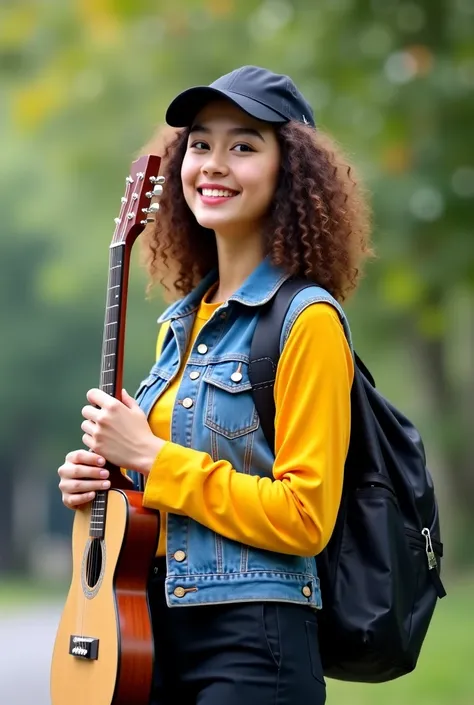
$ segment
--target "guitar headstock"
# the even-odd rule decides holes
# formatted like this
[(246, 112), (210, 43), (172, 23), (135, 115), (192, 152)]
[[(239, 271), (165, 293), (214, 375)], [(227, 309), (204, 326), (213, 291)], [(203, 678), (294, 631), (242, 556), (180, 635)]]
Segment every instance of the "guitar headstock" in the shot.
[(164, 176), (158, 176), (161, 160), (160, 156), (150, 155), (145, 155), (134, 161), (131, 166), (130, 174), (126, 179), (126, 187), (124, 195), (121, 200), (121, 207), (119, 215), (115, 220), (116, 226), (112, 241), (112, 245), (125, 244), (132, 244), (145, 227), (147, 223), (152, 221), (159, 209), (159, 203), (151, 203), (151, 199), (160, 196), (163, 190)]

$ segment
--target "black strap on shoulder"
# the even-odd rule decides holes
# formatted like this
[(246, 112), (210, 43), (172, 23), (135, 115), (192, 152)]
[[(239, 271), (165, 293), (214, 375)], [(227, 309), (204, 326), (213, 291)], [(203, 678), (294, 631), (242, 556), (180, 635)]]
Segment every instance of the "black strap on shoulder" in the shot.
[(249, 375), (255, 404), (263, 432), (270, 448), (274, 450), (275, 434), (274, 421), (276, 409), (273, 393), (277, 367), (280, 356), (280, 340), (283, 323), (293, 298), (302, 290), (315, 284), (306, 280), (296, 279), (289, 279), (283, 283), (274, 297), (262, 307), (252, 341), (250, 350)]
[[(273, 451), (275, 442), (275, 431), (274, 422), (276, 410), (274, 396), (274, 386), (277, 367), (280, 356), (280, 340), (283, 324), (290, 305), (295, 296), (304, 289), (314, 285), (315, 283), (300, 279), (288, 279), (282, 285), (274, 297), (262, 307), (252, 341), (250, 350), (249, 375), (254, 401), (260, 420), (262, 430), (269, 446)], [(359, 371), (372, 386), (376, 386), (372, 375), (358, 355), (354, 351), (354, 357), (356, 368), (356, 375)]]

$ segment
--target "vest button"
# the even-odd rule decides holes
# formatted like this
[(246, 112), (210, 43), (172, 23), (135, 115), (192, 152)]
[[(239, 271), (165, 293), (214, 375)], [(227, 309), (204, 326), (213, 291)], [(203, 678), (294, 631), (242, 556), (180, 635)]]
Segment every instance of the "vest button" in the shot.
[(182, 401), (182, 404), (184, 408), (189, 409), (193, 406), (193, 401), (190, 397), (186, 398)]
[(311, 587), (310, 587), (306, 585), (302, 589), (302, 594), (306, 597), (308, 598), (311, 597), (312, 592)]
[(179, 586), (175, 588), (173, 592), (176, 597), (180, 598), (184, 597), (186, 593), (185, 589), (181, 586)]
[(204, 344), (199, 344), (197, 348), (198, 353), (203, 355), (207, 353), (208, 351), (208, 346)]
[(181, 562), (185, 560), (186, 556), (185, 552), (181, 550), (177, 550), (174, 554), (173, 556), (176, 561)]
[(200, 373), (197, 371), (192, 371), (189, 375), (189, 376), (191, 380), (195, 380), (199, 378), (200, 377)]

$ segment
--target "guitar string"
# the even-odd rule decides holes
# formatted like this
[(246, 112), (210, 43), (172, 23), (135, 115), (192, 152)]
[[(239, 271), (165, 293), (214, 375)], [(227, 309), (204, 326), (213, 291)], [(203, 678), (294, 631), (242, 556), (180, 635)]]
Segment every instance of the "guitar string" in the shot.
[[(97, 581), (100, 564), (101, 546), (101, 539), (100, 535), (103, 531), (105, 527), (104, 515), (105, 503), (101, 499), (105, 496), (99, 491), (96, 496), (91, 505), (90, 520), (90, 540), (89, 551), (85, 562), (86, 580), (87, 584), (92, 588)], [(110, 300), (110, 293), (113, 282), (115, 253), (113, 249), (110, 254), (108, 284), (107, 289), (105, 323), (103, 337), (101, 367), (99, 384), (101, 389), (104, 389), (105, 383), (106, 356), (108, 352), (108, 326), (111, 317)], [(85, 635), (84, 633), (84, 625), (87, 603), (87, 598), (84, 594), (80, 634), (83, 639)], [(81, 642), (81, 646), (85, 648), (85, 642)]]

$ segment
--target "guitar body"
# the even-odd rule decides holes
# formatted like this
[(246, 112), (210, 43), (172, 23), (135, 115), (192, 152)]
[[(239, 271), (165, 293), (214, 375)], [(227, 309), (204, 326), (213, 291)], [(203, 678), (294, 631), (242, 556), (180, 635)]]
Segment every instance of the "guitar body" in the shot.
[(90, 534), (92, 504), (76, 511), (72, 539), (73, 567), (72, 581), (56, 637), (51, 670), (51, 705), (137, 705), (149, 705), (153, 666), (153, 638), (147, 598), (147, 585), (150, 567), (156, 551), (159, 528), (159, 513), (142, 508), (142, 492), (112, 489), (107, 494), (107, 519), (103, 539), (91, 539)]

